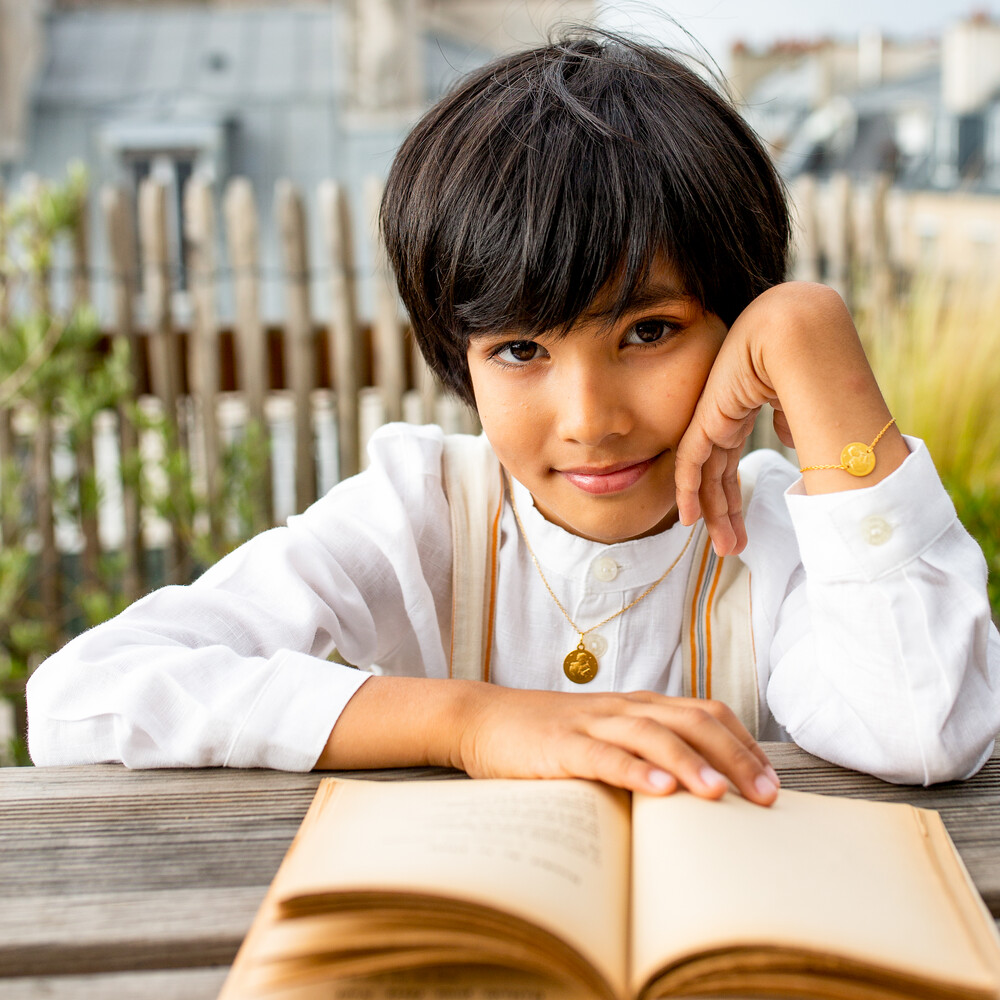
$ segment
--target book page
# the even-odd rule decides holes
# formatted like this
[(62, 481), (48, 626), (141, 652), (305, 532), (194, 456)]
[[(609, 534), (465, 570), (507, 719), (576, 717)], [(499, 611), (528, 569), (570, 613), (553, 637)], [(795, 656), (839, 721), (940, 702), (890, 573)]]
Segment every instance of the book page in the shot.
[(760, 808), (731, 793), (716, 803), (683, 792), (665, 798), (633, 797), (633, 988), (637, 989), (670, 960), (705, 949), (744, 944), (775, 945), (835, 954), (928, 977), (953, 980), (974, 989), (997, 989), (989, 954), (969, 936), (956, 891), (941, 872), (917, 809), (909, 806), (782, 791), (772, 808)]
[(597, 784), (572, 780), (534, 781), (496, 780), (383, 783), (326, 779), (318, 794), (328, 795), (316, 822), (299, 838), (278, 875), (277, 901), (305, 895), (346, 890), (423, 893), (482, 904), (522, 917), (562, 939), (587, 958), (619, 995), (625, 987), (628, 881), (630, 855), (628, 796)]
[(323, 981), (291, 988), (281, 992), (281, 1000), (580, 1000), (579, 992), (571, 986), (525, 972), (477, 966), (434, 968), (354, 978), (346, 978), (333, 982)]

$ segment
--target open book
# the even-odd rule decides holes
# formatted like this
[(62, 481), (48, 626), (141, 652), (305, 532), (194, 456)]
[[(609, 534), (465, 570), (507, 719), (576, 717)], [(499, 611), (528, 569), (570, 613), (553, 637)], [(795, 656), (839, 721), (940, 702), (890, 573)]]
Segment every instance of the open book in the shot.
[(833, 998), (995, 998), (1000, 996), (1000, 938), (937, 813), (912, 807), (783, 791), (769, 810), (730, 794), (713, 803), (683, 792), (660, 798), (626, 794), (588, 781), (429, 781), (389, 783), (324, 779), (243, 945), (219, 999), (462, 1000), (621, 1000), (675, 996), (746, 996)]

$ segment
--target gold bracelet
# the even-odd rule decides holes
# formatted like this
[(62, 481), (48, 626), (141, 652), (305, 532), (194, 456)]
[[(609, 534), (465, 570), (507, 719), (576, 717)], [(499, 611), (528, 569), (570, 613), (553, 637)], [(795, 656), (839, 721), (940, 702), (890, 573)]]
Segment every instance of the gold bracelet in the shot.
[(869, 446), (859, 442), (853, 442), (845, 446), (842, 451), (840, 465), (814, 465), (800, 468), (799, 472), (832, 469), (845, 471), (856, 477), (863, 477), (868, 475), (874, 470), (876, 463), (874, 452), (874, 447), (886, 432), (896, 421), (893, 417), (879, 432)]

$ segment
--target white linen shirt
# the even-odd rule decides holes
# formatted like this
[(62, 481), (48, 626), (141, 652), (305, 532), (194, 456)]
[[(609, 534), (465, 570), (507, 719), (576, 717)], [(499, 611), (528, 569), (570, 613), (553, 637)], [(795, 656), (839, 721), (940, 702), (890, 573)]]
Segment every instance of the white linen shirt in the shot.
[[(370, 440), (370, 465), (283, 526), (256, 536), (188, 586), (165, 587), (67, 644), (40, 667), (28, 682), (29, 746), (33, 762), (44, 765), (120, 761), (131, 767), (218, 765), (306, 770), (314, 765), (343, 707), (371, 672), (447, 678), (452, 556), (449, 511), (441, 480), (442, 431), (398, 424), (384, 427)], [(753, 452), (743, 460), (756, 465), (756, 486), (745, 515), (749, 542), (741, 557), (749, 567), (762, 739), (789, 739), (830, 761), (900, 782), (927, 783), (970, 775), (986, 760), (1000, 726), (1000, 639), (990, 617), (983, 554), (958, 521), (923, 443), (907, 438), (911, 454), (896, 472), (871, 488), (807, 497), (795, 469), (774, 452)], [(653, 537), (607, 545), (576, 537), (541, 517), (524, 486), (512, 484), (524, 527), (550, 586), (582, 629), (607, 617), (639, 596), (680, 553), (691, 529), (679, 524)], [(509, 687), (580, 691), (562, 672), (563, 657), (579, 642), (532, 563), (507, 501), (502, 514), (492, 681)], [(584, 690), (682, 692), (680, 633), (684, 593), (694, 547), (647, 598), (587, 637), (599, 653), (600, 672)], [(327, 660), (334, 649), (357, 669)]]

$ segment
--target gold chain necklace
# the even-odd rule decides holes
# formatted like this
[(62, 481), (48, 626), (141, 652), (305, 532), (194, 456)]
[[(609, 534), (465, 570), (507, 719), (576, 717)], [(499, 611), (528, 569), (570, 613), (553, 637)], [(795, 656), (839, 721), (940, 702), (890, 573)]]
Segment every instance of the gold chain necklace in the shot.
[(585, 636), (621, 615), (642, 601), (667, 578), (683, 557), (693, 537), (695, 530), (693, 526), (681, 551), (664, 573), (641, 594), (626, 606), (587, 629), (581, 629), (572, 619), (550, 586), (532, 549), (518, 511), (514, 496), (513, 484), (509, 482), (509, 492), (512, 510), (520, 532), (533, 563), (547, 591), (572, 628), (579, 634), (579, 643), (565, 658), (563, 664), (564, 673), (572, 682), (580, 684), (587, 683), (598, 674), (598, 658), (583, 645)]

